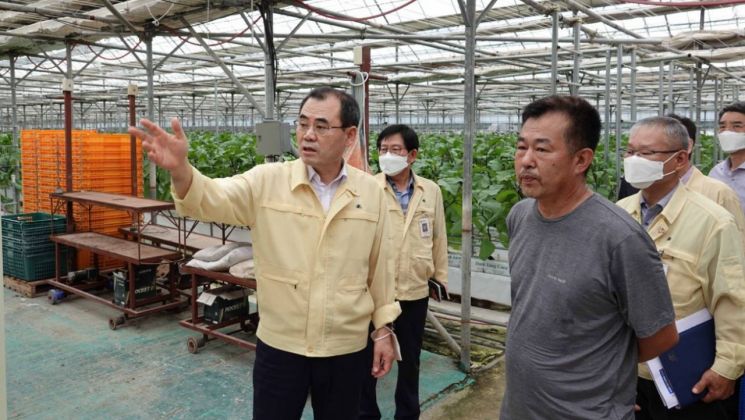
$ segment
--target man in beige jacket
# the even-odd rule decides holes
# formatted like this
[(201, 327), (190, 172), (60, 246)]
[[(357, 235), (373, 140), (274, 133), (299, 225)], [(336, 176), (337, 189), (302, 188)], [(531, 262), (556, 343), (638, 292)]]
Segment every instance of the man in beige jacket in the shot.
[[(391, 247), (396, 254), (391, 260), (395, 267), (396, 297), (402, 307), (402, 315), (393, 323), (401, 345), (402, 360), (398, 364), (398, 374), (395, 395), (395, 419), (418, 419), (420, 414), (419, 401), (419, 369), (421, 348), (428, 303), (428, 280), (433, 279), (446, 287), (448, 270), (447, 255), (447, 240), (442, 192), (435, 182), (415, 175), (411, 168), (416, 159), (419, 147), (418, 135), (407, 125), (394, 124), (387, 127), (378, 135), (377, 143), (381, 173), (376, 175), (376, 179), (385, 192), (390, 225)], [(359, 419), (380, 419), (381, 415), (376, 400), (376, 378), (367, 375), (363, 391)]]
[(690, 159), (694, 147), (697, 130), (695, 123), (687, 117), (683, 117), (676, 114), (668, 114), (667, 116), (677, 120), (685, 127), (689, 137), (688, 152), (688, 163), (679, 171), (678, 175), (682, 183), (686, 185), (690, 190), (695, 191), (703, 195), (712, 200), (727, 210), (733, 215), (745, 248), (745, 215), (742, 210), (740, 201), (735, 191), (726, 184), (716, 179), (705, 175), (697, 168), (692, 163)]
[(692, 389), (693, 394), (705, 393), (700, 401), (679, 410), (667, 410), (662, 403), (646, 366), (640, 365), (637, 386), (637, 403), (642, 409), (636, 414), (636, 419), (727, 419), (722, 401), (733, 395), (736, 381), (742, 376), (745, 366), (745, 282), (743, 245), (732, 214), (706, 197), (691, 190), (679, 180), (679, 174), (688, 163), (688, 138), (684, 127), (675, 120), (667, 117), (654, 117), (641, 120), (631, 128), (624, 166), (625, 178), (642, 191), (617, 203), (645, 228), (654, 242), (663, 261), (677, 320), (705, 308), (711, 313), (715, 323), (716, 355), (712, 366), (703, 373)]
[(210, 179), (191, 166), (187, 160), (188, 143), (178, 120), (172, 119), (173, 136), (148, 120), (141, 121), (147, 132), (130, 126), (129, 132), (141, 139), (150, 160), (171, 173), (173, 195), (178, 213), (201, 220), (248, 226), (252, 231), (259, 308), (261, 316), (253, 375), (254, 391), (253, 418), (257, 420), (299, 419), (310, 392), (315, 418), (346, 420), (357, 417), (361, 390), (361, 378), (366, 368), (365, 351), (370, 321), (376, 326), (372, 369), (366, 374), (380, 377), (387, 373), (394, 358), (393, 339), (386, 327), (400, 314), (400, 307), (394, 300), (394, 285), (388, 253), (387, 208), (383, 191), (371, 176), (344, 163), (343, 152), (357, 139), (358, 105), (349, 94), (330, 88), (317, 88), (302, 101), (296, 125), (300, 159), (292, 162), (264, 164), (231, 178)]

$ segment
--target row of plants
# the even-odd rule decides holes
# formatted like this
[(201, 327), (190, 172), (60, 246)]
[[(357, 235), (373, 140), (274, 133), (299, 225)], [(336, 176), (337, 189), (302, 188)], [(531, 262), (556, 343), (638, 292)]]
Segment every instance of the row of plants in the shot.
[[(515, 134), (482, 133), (477, 135), (474, 143), (473, 176), (473, 225), (476, 235), (480, 239), (479, 254), (480, 258), (487, 258), (495, 249), (495, 242), (507, 245), (505, 219), (511, 208), (520, 198), (514, 175), (513, 162), (516, 138)], [(420, 175), (436, 181), (442, 189), (450, 244), (458, 248), (461, 236), (463, 179), (463, 136), (459, 134), (422, 134), (420, 138), (420, 151), (414, 169)], [(192, 164), (204, 174), (211, 177), (223, 177), (242, 172), (263, 162), (263, 157), (256, 154), (256, 138), (250, 134), (222, 133), (216, 136), (211, 132), (188, 133), (190, 144), (189, 158)], [(610, 198), (615, 194), (615, 161), (605, 164), (600, 150), (588, 178), (596, 191)], [(162, 170), (158, 177), (157, 192), (160, 199), (170, 199), (170, 179)], [(377, 172), (377, 151), (373, 144), (370, 150), (372, 169)]]
[[(513, 205), (521, 199), (516, 183), (514, 171), (514, 157), (517, 134), (481, 133), (475, 137), (473, 155), (472, 186), (473, 204), (472, 221), (476, 235), (479, 239), (479, 257), (485, 259), (495, 250), (495, 242), (507, 246), (506, 217)], [(442, 189), (450, 243), (458, 248), (461, 237), (463, 178), (463, 134), (420, 134), (420, 149), (414, 169), (420, 175), (436, 181)], [(217, 177), (228, 176), (245, 171), (263, 162), (263, 157), (256, 154), (256, 140), (253, 135), (224, 133), (216, 136), (211, 132), (189, 133), (190, 145), (190, 159), (194, 166), (208, 176)], [(615, 200), (617, 184), (615, 150), (615, 138), (611, 137), (609, 155), (606, 161), (604, 142), (600, 142), (596, 151), (594, 162), (587, 176), (588, 183), (595, 191), (611, 200)], [(713, 163), (713, 137), (704, 135), (701, 140), (702, 152), (701, 169), (707, 174)], [(159, 198), (170, 199), (169, 180), (165, 175), (159, 177), (158, 190)], [(373, 171), (377, 172), (377, 151), (373, 142), (370, 148), (370, 158)], [(621, 143), (624, 148), (628, 138), (624, 136)]]
[[(507, 246), (506, 217), (513, 205), (521, 198), (516, 184), (513, 163), (517, 134), (481, 133), (475, 137), (473, 155), (473, 226), (476, 236), (480, 238), (479, 257), (486, 258), (494, 251), (496, 242)], [(425, 134), (420, 134), (420, 151), (413, 170), (420, 175), (436, 181), (442, 189), (449, 235), (453, 246), (458, 247), (461, 238), (463, 177), (463, 135), (455, 133), (441, 134)], [(194, 166), (209, 177), (224, 177), (243, 172), (264, 161), (264, 157), (256, 153), (256, 137), (249, 133), (236, 133), (192, 132), (188, 134), (190, 144), (189, 159)], [(616, 180), (615, 139), (611, 138), (609, 156), (606, 161), (603, 141), (598, 146), (594, 162), (588, 174), (588, 182), (596, 192), (612, 200), (616, 197)], [(14, 187), (11, 176), (19, 161), (19, 154), (9, 134), (1, 134), (0, 139), (0, 190)], [(701, 169), (705, 174), (714, 165), (712, 136), (702, 136)], [(170, 179), (165, 171), (158, 169), (157, 198), (170, 201)], [(373, 142), (370, 149), (370, 156), (373, 171), (377, 172), (377, 151)], [(2, 202), (7, 203), (12, 197), (1, 196)], [(145, 171), (146, 185), (149, 185), (149, 172)], [(20, 176), (18, 176), (15, 187), (20, 189)], [(622, 140), (624, 146), (627, 140), (625, 136)]]

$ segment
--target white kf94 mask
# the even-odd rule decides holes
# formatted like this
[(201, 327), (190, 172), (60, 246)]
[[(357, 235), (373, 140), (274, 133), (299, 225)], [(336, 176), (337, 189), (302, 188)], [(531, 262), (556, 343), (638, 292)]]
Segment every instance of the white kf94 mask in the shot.
[(663, 173), (664, 164), (668, 162), (675, 154), (671, 155), (665, 162), (649, 160), (635, 155), (624, 158), (624, 174), (626, 181), (636, 188), (642, 190), (647, 188), (657, 181), (674, 172)]
[(379, 156), (379, 165), (382, 172), (389, 176), (394, 176), (400, 173), (408, 166), (407, 157), (394, 154), (387, 152), (386, 154)]
[(742, 132), (725, 131), (718, 133), (718, 139), (721, 149), (726, 153), (731, 153), (745, 148), (745, 133)]

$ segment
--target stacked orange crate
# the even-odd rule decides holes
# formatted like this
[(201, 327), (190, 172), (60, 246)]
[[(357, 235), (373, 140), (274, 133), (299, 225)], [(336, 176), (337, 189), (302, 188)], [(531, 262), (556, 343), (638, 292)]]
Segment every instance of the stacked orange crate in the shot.
[[(77, 191), (96, 191), (131, 195), (131, 168), (130, 139), (128, 134), (104, 134), (89, 130), (74, 130), (72, 139), (73, 189)], [(51, 211), (49, 194), (56, 191), (63, 191), (66, 185), (65, 174), (64, 130), (27, 130), (21, 134), (22, 143), (23, 185), (26, 211)], [(89, 230), (121, 237), (118, 228), (131, 225), (133, 221), (127, 212), (98, 207), (94, 207), (89, 211), (79, 206), (74, 206), (75, 230)], [(141, 146), (138, 141), (136, 151), (138, 196), (143, 196), (144, 190)], [(84, 251), (78, 251), (78, 267), (87, 267), (93, 264), (92, 255)], [(99, 258), (99, 266), (105, 268), (119, 266), (121, 262), (107, 258)], [(64, 212), (64, 208), (56, 210)]]

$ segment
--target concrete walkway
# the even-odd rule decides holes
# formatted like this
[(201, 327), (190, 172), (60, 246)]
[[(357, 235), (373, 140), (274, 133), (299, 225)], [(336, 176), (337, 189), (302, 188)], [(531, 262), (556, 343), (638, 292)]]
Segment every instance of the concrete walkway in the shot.
[[(80, 298), (70, 299), (52, 307), (44, 297), (29, 299), (5, 289), (5, 307), (8, 404), (8, 414), (10, 419), (243, 419), (250, 418), (252, 399), (252, 366), (255, 353), (218, 341), (211, 341), (195, 355), (187, 352), (186, 339), (195, 333), (178, 326), (177, 321), (188, 317), (186, 312), (179, 314), (165, 313), (134, 321), (125, 327), (112, 332), (108, 327), (108, 319), (120, 312)], [(424, 407), (435, 405), (448, 390), (456, 389), (470, 381), (449, 358), (425, 352), (422, 358), (421, 397)], [(395, 375), (389, 374), (378, 386), (379, 402), (385, 418), (392, 418)], [(303, 419), (312, 419), (311, 407), (306, 407)]]

